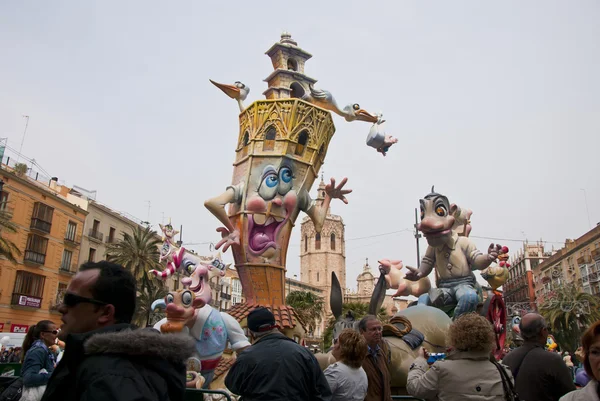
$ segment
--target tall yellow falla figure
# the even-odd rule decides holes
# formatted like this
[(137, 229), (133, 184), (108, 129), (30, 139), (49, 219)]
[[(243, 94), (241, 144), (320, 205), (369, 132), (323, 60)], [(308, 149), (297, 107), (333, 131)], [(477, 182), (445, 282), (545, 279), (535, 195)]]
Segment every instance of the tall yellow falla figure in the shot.
[[(230, 313), (242, 321), (253, 307), (260, 305), (270, 307), (283, 325), (282, 329), (293, 329), (296, 324), (293, 309), (285, 306), (284, 292), (286, 257), (291, 231), (300, 211), (307, 213), (313, 221), (317, 231), (321, 230), (330, 202), (335, 198), (347, 203), (345, 195), (352, 191), (344, 189), (346, 178), (336, 185), (334, 178), (326, 187), (324, 201), (318, 204), (310, 198), (309, 192), (325, 159), (335, 129), (330, 110), (350, 121), (357, 120), (370, 122), (377, 128), (382, 121), (380, 117), (364, 111), (356, 103), (340, 109), (329, 92), (314, 89), (315, 80), (304, 73), (305, 62), (313, 56), (298, 46), (288, 33), (283, 32), (281, 39), (265, 53), (271, 58), (274, 70), (265, 80), (269, 87), (264, 93), (266, 100), (255, 101), (245, 109), (243, 103), (250, 89), (241, 82), (229, 85), (212, 82), (229, 96), (238, 101), (240, 107), (238, 140), (232, 182), (222, 194), (205, 202), (206, 206), (224, 226), (218, 229), (223, 239), (216, 245), (225, 251), (231, 246), (247, 304), (236, 305)], [(392, 137), (377, 133), (389, 148), (395, 141)]]

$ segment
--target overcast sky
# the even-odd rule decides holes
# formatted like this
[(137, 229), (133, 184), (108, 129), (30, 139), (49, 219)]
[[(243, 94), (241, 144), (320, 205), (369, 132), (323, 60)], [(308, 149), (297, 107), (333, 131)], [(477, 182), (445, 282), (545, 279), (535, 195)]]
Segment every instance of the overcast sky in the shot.
[[(249, 101), (260, 99), (273, 65), (264, 53), (286, 29), (313, 58), (307, 62), (305, 72), (318, 80), (316, 86), (331, 91), (341, 105), (357, 102), (371, 112), (384, 111), (387, 131), (400, 139), (385, 158), (364, 144), (370, 125), (362, 122), (348, 123), (335, 115), (336, 130), (324, 165), (325, 177), (349, 177), (348, 187), (354, 189), (347, 206), (335, 200), (331, 211), (342, 216), (346, 225), (348, 284), (359, 274), (365, 259), (399, 258), (415, 266), (414, 209), (433, 184), (453, 202), (472, 210), (473, 238), (483, 251), (491, 241), (480, 237), (501, 238), (513, 251), (522, 245), (517, 240), (544, 240), (559, 248), (564, 238), (576, 238), (600, 221), (600, 3), (596, 1), (396, 1), (382, 2), (346, 1), (260, 2), (58, 1), (0, 1), (0, 133), (15, 150), (20, 147), (26, 114), (31, 117), (22, 152), (65, 183), (98, 191), (98, 201), (146, 220), (148, 216), (156, 229), (163, 215), (182, 226), (184, 243), (216, 242), (218, 222), (203, 206), (204, 200), (222, 192), (230, 183), (238, 130), (238, 105), (209, 83), (209, 78), (230, 84), (239, 79), (251, 87)], [(299, 218), (288, 250), (288, 274), (299, 274)], [(208, 245), (191, 245), (197, 252), (208, 253)]]

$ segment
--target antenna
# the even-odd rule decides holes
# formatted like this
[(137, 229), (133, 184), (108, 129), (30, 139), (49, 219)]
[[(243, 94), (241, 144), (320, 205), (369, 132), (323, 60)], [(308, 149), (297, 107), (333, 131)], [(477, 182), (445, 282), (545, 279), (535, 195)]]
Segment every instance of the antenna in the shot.
[[(150, 218), (151, 201), (149, 200), (145, 202), (148, 204), (147, 221), (149, 222)], [(149, 224), (151, 223), (147, 223)]]
[(26, 119), (26, 123), (21, 143), (17, 157), (17, 163), (19, 162), (22, 151), (22, 149), (24, 142), (28, 126), (30, 116), (26, 115), (21, 116)]

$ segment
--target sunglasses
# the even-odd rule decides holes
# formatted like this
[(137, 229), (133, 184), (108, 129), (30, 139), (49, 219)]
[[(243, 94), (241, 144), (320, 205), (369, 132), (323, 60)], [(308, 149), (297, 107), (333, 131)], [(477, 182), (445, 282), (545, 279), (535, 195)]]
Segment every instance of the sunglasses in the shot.
[(83, 303), (88, 303), (103, 306), (108, 305), (108, 303), (91, 298), (85, 297), (80, 296), (72, 293), (65, 293), (63, 300), (63, 305), (70, 307), (74, 307), (78, 304)]
[(54, 330), (52, 331), (44, 331), (42, 332), (48, 333), (52, 333), (53, 335), (57, 335), (59, 332), (59, 330)]

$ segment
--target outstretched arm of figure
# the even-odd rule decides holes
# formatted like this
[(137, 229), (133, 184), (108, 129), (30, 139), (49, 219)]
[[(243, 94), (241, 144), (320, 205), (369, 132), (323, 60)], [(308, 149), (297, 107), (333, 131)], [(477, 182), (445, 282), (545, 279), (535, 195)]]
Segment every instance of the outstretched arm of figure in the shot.
[(433, 269), (435, 265), (435, 249), (430, 246), (429, 245), (423, 258), (419, 269), (413, 267), (407, 266), (405, 267), (410, 271), (406, 273), (404, 279), (411, 281), (416, 281), (429, 275)]
[(234, 243), (239, 244), (239, 232), (233, 225), (230, 220), (225, 207), (228, 203), (234, 202), (235, 198), (235, 190), (230, 186), (224, 193), (214, 198), (205, 201), (204, 205), (224, 226), (217, 229), (217, 231), (221, 233), (222, 239), (216, 244), (215, 248), (219, 249), (222, 245), (226, 245), (223, 249), (224, 253)]
[(411, 295), (417, 297), (429, 291), (431, 287), (431, 284), (428, 277), (424, 277), (415, 282), (413, 282), (404, 279), (404, 275), (401, 271), (403, 267), (402, 261), (396, 260), (383, 259), (378, 261), (380, 265), (379, 268), (381, 273), (384, 274), (388, 288), (397, 290), (393, 296), (407, 296)]
[(330, 184), (327, 184), (325, 188), (325, 197), (321, 206), (314, 205), (305, 211), (309, 216), (313, 222), (316, 232), (320, 233), (324, 223), (326, 215), (332, 199), (339, 199), (347, 205), (348, 202), (345, 196), (353, 191), (350, 189), (343, 189), (343, 188), (347, 182), (347, 178), (343, 178), (341, 182), (336, 186), (335, 178), (331, 178)]
[(472, 270), (482, 270), (490, 266), (491, 263), (497, 259), (502, 247), (501, 245), (492, 243), (488, 248), (488, 253), (484, 254), (476, 248), (474, 243), (470, 242), (467, 249), (467, 258)]

